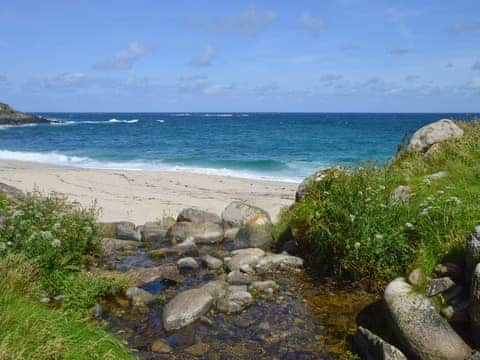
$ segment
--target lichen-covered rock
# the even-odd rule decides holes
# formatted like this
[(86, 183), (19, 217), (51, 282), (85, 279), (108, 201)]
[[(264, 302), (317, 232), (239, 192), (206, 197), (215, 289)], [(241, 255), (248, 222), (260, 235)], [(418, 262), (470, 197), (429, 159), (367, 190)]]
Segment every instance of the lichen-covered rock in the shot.
[(189, 238), (192, 238), (196, 244), (212, 244), (222, 242), (224, 237), (223, 226), (216, 223), (209, 222), (197, 223), (186, 221), (182, 221), (174, 224), (167, 232), (167, 238), (173, 243), (182, 242)]
[(272, 231), (273, 227), (272, 223), (267, 219), (263, 217), (258, 217), (253, 219), (249, 222), (243, 225), (240, 228), (235, 236), (234, 245), (236, 249), (249, 248), (255, 247), (260, 248), (266, 249), (270, 247), (273, 241)]
[(208, 312), (214, 302), (214, 298), (209, 291), (203, 288), (196, 289), (192, 289), (184, 291), (178, 294), (171, 300), (167, 303), (163, 310), (163, 324), (166, 331), (176, 330), (190, 324)]
[(426, 296), (431, 297), (437, 295), (446, 291), (455, 286), (455, 282), (448, 277), (444, 277), (440, 278), (432, 279), (428, 282), (427, 287), (425, 292)]
[(286, 254), (270, 254), (260, 259), (255, 268), (258, 273), (263, 273), (275, 270), (288, 270), (302, 268), (303, 266), (303, 259), (298, 257), (293, 256)]
[(121, 221), (123, 222), (119, 222), (115, 223), (116, 227), (116, 235), (115, 237), (119, 239), (137, 241), (141, 241), (141, 236), (140, 232), (136, 227), (134, 223), (125, 221)]
[(403, 345), (402, 350), (405, 350), (405, 355), (424, 360), (434, 360), (445, 359), (458, 360), (467, 358), (471, 352), (470, 348), (441, 316), (437, 312), (432, 302), (427, 298), (413, 291), (410, 285), (402, 278), (397, 278), (389, 284), (385, 290), (384, 298), (391, 317), (393, 329), (395, 333)]
[(227, 206), (222, 213), (222, 219), (225, 232), (225, 237), (229, 239), (234, 239), (237, 233), (242, 226), (250, 222), (261, 221), (265, 223), (272, 223), (269, 214), (265, 211), (255, 206), (250, 205), (244, 202), (234, 201)]
[(221, 224), (222, 222), (221, 218), (217, 215), (206, 211), (190, 208), (181, 211), (177, 218), (177, 222), (190, 222), (199, 224), (200, 223), (208, 223), (206, 222)]
[(413, 151), (420, 151), (425, 152), (434, 144), (454, 138), (461, 138), (463, 135), (463, 130), (450, 119), (443, 119), (436, 122), (426, 125), (415, 132), (412, 137), (408, 146), (408, 150)]
[(355, 349), (362, 357), (362, 359), (369, 360), (407, 360), (407, 357), (398, 349), (371, 332), (367, 329), (359, 326), (353, 338)]

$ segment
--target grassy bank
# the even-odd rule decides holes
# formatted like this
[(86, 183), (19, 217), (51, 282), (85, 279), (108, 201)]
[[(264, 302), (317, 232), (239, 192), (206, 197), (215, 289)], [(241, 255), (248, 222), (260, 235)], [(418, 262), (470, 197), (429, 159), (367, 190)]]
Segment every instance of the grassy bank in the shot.
[[(275, 230), (275, 238), (280, 242), (292, 236), (297, 240), (307, 261), (316, 268), (341, 276), (364, 282), (369, 287), (380, 290), (388, 281), (397, 276), (402, 276), (415, 267), (421, 267), (428, 276), (437, 263), (447, 260), (459, 261), (464, 251), (467, 236), (480, 218), (480, 121), (461, 125), (466, 133), (461, 139), (443, 142), (434, 156), (427, 157), (420, 153), (403, 153), (387, 165), (365, 164), (358, 168), (347, 171), (341, 169), (329, 172), (322, 180), (315, 183), (304, 198), (282, 214), (281, 219)], [(392, 195), (397, 187), (403, 185), (411, 189), (408, 201), (400, 201)], [(436, 176), (430, 176), (439, 172), (446, 172)]]
[[(0, 315), (0, 359), (85, 359), (89, 358), (108, 359), (130, 359), (131, 356), (119, 340), (89, 320), (91, 307), (103, 296), (119, 291), (123, 285), (122, 280), (108, 279), (88, 273), (88, 267), (92, 265), (101, 254), (100, 244), (95, 227), (95, 211), (81, 209), (55, 196), (45, 197), (34, 195), (17, 200), (0, 199), (3, 216), (3, 222), (0, 233)], [(41, 302), (41, 298), (50, 298), (61, 295), (61, 300), (46, 305)]]

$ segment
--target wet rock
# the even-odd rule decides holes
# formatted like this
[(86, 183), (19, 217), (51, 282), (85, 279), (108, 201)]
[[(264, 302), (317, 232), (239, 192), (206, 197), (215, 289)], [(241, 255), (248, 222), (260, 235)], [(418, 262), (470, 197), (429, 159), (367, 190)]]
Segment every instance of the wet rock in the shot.
[(141, 235), (134, 223), (130, 222), (122, 221), (123, 222), (119, 222), (115, 223), (116, 227), (116, 235), (115, 237), (119, 239), (126, 240), (141, 241)]
[(156, 300), (155, 296), (150, 293), (149, 292), (144, 290), (137, 287), (131, 287), (126, 290), (125, 295), (130, 301), (131, 302), (133, 306), (144, 306), (154, 302)]
[(416, 358), (428, 360), (439, 359), (464, 359), (469, 356), (471, 350), (468, 346), (442, 317), (437, 313), (433, 304), (429, 299), (413, 291), (410, 285), (402, 278), (398, 278), (391, 282), (387, 287), (384, 294), (385, 301), (392, 320), (393, 330), (402, 343), (408, 356)]
[(237, 233), (242, 226), (250, 222), (255, 220), (262, 219), (266, 223), (272, 223), (269, 214), (265, 211), (257, 207), (248, 204), (244, 202), (234, 201), (227, 206), (222, 213), (222, 219), (225, 232), (225, 237), (229, 239), (235, 239)]
[(215, 300), (215, 301), (219, 298), (224, 296), (228, 287), (228, 283), (222, 280), (214, 280), (216, 281), (211, 281), (206, 284), (202, 286), (202, 289), (208, 292)]
[(369, 360), (376, 360), (380, 359), (387, 360), (407, 360), (407, 357), (398, 349), (363, 327), (358, 327), (358, 328), (353, 338), (356, 352), (362, 356), (362, 359)]
[(151, 351), (157, 353), (170, 353), (172, 352), (172, 348), (171, 347), (167, 341), (163, 339), (158, 339), (154, 341), (151, 346)]
[(470, 288), (470, 302), (469, 313), (472, 331), (474, 340), (477, 346), (480, 346), (480, 262), (475, 268), (472, 276)]
[(171, 257), (175, 258), (177, 257), (186, 256), (195, 257), (199, 255), (198, 249), (192, 238), (188, 238), (188, 239), (179, 244), (172, 246), (173, 247), (155, 249), (150, 251), (150, 255), (154, 258), (159, 259), (166, 257)]
[(181, 211), (177, 218), (177, 222), (190, 222), (198, 224), (203, 223), (212, 223), (221, 224), (222, 222), (221, 218), (217, 215), (212, 213), (192, 208), (188, 208)]
[(265, 252), (261, 249), (257, 248), (248, 248), (242, 249), (232, 251), (232, 257), (225, 260), (227, 267), (232, 271), (237, 270), (241, 270), (242, 267), (249, 266), (252, 268), (254, 268), (261, 258), (265, 256)]
[(247, 286), (229, 286), (224, 297), (218, 300), (216, 306), (219, 311), (229, 314), (238, 313), (242, 311), (247, 307), (253, 302), (253, 298), (251, 294), (247, 290)]
[(255, 268), (258, 273), (263, 273), (275, 270), (285, 270), (303, 268), (303, 259), (293, 256), (286, 254), (270, 254), (260, 259)]
[(449, 277), (454, 280), (458, 280), (462, 279), (463, 275), (463, 269), (458, 265), (454, 263), (451, 263), (447, 262), (443, 264), (438, 264), (435, 268), (435, 273), (440, 276), (443, 277)]
[(249, 222), (241, 226), (238, 231), (235, 237), (234, 242), (235, 249), (249, 248), (254, 247), (266, 249), (270, 248), (273, 241), (272, 232), (273, 226), (270, 220), (263, 217), (258, 217), (253, 219)]
[(145, 267), (135, 267), (128, 270), (124, 273), (127, 277), (131, 279), (135, 284), (140, 285), (151, 282), (157, 280), (164, 280), (162, 279), (178, 282), (182, 281), (183, 279), (176, 264), (163, 264), (156, 267), (143, 268)]
[(197, 289), (192, 289), (184, 291), (178, 294), (171, 300), (166, 305), (163, 310), (163, 324), (166, 331), (170, 331), (178, 329), (190, 324), (207, 313), (214, 302), (214, 298), (209, 291), (204, 288), (199, 288)]
[(222, 226), (216, 223), (212, 223), (208, 222), (204, 223), (196, 223), (184, 221), (175, 223), (167, 232), (167, 238), (173, 243), (181, 242), (186, 240), (192, 238), (196, 244), (215, 244), (223, 241), (224, 234)]
[(455, 284), (449, 277), (442, 277), (444, 278), (439, 278), (433, 279), (429, 281), (425, 292), (426, 296), (431, 297), (439, 294), (446, 291), (456, 285)]
[(412, 137), (408, 146), (408, 150), (413, 151), (419, 151), (426, 152), (433, 144), (442, 142), (451, 139), (463, 137), (463, 130), (451, 120), (447, 119), (443, 119), (436, 122), (426, 125), (415, 132)]
[(249, 287), (249, 290), (254, 290), (262, 292), (268, 289), (278, 290), (279, 286), (275, 281), (271, 280), (268, 280), (264, 281), (253, 281)]
[(125, 240), (110, 238), (103, 238), (101, 241), (102, 247), (106, 255), (112, 255), (113, 251), (120, 250), (122, 250), (126, 248), (134, 248), (139, 246), (138, 242), (136, 241)]
[(408, 278), (410, 284), (415, 285), (422, 285), (425, 280), (425, 278), (423, 272), (421, 268), (415, 268), (410, 274)]
[(253, 280), (248, 274), (241, 272), (237, 270), (234, 270), (227, 275), (227, 282), (232, 285), (246, 285), (250, 284)]
[(199, 342), (185, 349), (185, 352), (193, 356), (195, 356), (197, 357), (205, 355), (208, 351), (209, 349), (209, 345), (205, 343)]
[(408, 203), (408, 202), (410, 198), (411, 190), (410, 186), (400, 185), (394, 189), (391, 195), (391, 199), (393, 202), (400, 203)]
[(466, 266), (465, 270), (466, 282), (470, 283), (473, 272), (475, 268), (480, 261), (480, 224), (477, 225), (472, 232), (469, 237), (467, 241), (466, 256), (465, 260)]
[(222, 260), (207, 254), (207, 255), (202, 256), (201, 259), (208, 269), (215, 270), (220, 268), (223, 266), (223, 262)]
[(199, 269), (199, 265), (197, 261), (194, 258), (190, 257), (186, 257), (184, 258), (180, 259), (177, 261), (177, 265), (181, 271), (190, 271), (197, 270)]

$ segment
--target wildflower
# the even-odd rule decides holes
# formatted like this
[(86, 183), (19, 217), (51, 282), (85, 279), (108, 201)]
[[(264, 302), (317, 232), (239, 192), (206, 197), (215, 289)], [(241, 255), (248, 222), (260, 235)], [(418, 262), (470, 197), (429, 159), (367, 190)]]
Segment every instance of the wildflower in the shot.
[(449, 198), (448, 201), (451, 202), (452, 202), (458, 205), (459, 204), (461, 204), (461, 200), (457, 197), (455, 196), (453, 196)]
[(51, 245), (53, 247), (57, 247), (61, 245), (61, 241), (58, 239), (56, 238), (52, 240)]
[(24, 215), (24, 212), (21, 210), (17, 210), (12, 213), (12, 218), (14, 219), (18, 217), (20, 217)]
[(5, 251), (7, 247), (7, 245), (5, 243), (1, 242), (0, 243), (0, 251)]
[(423, 209), (422, 210), (420, 213), (421, 216), (424, 216), (428, 214), (429, 210), (429, 208), (427, 207)]
[(47, 240), (51, 238), (52, 238), (52, 233), (49, 231), (40, 231), (40, 233), (41, 237), (42, 237)]
[(12, 246), (14, 244), (10, 241), (8, 241), (7, 244), (8, 246)]
[(408, 222), (404, 225), (409, 229), (413, 229), (414, 227), (414, 225), (412, 223)]
[(386, 188), (386, 187), (382, 185), (380, 186), (379, 187), (380, 190), (385, 190)]
[(380, 204), (380, 206), (382, 209), (386, 209), (387, 207), (387, 205), (385, 204)]
[(361, 245), (360, 242), (355, 242), (354, 247), (354, 248), (358, 250), (359, 249)]
[(383, 235), (379, 234), (376, 234), (375, 237), (376, 240), (383, 240), (384, 236), (383, 238)]
[(361, 196), (364, 194), (362, 193), (364, 192), (360, 191), (357, 193)]
[(370, 202), (371, 200), (371, 198), (367, 198), (366, 197), (365, 202)]
[(435, 200), (435, 197), (431, 196), (428, 196), (426, 199), (427, 201), (432, 202)]
[(350, 221), (353, 223), (355, 220), (355, 216), (351, 214), (348, 216), (350, 217)]
[(444, 194), (444, 191), (442, 190), (438, 190), (437, 193), (440, 194)]

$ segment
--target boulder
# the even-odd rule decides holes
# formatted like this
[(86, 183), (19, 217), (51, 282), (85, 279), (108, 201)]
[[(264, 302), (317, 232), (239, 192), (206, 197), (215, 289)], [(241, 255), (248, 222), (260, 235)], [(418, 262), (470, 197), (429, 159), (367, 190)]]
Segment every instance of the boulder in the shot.
[(466, 282), (469, 284), (474, 270), (477, 265), (480, 261), (480, 223), (474, 229), (470, 235), (467, 241), (466, 253), (465, 264), (465, 270)]
[(393, 329), (396, 335), (403, 345), (402, 349), (405, 350), (406, 355), (410, 357), (425, 360), (452, 359), (464, 359), (470, 355), (471, 349), (442, 317), (437, 312), (433, 303), (427, 298), (413, 291), (410, 285), (402, 278), (397, 278), (389, 284), (385, 290), (384, 299), (391, 317)]
[(127, 289), (125, 293), (126, 297), (130, 300), (133, 306), (144, 306), (149, 304), (155, 301), (156, 297), (147, 291), (137, 287), (131, 287)]
[(408, 146), (408, 151), (417, 151), (426, 152), (432, 145), (451, 139), (463, 137), (463, 130), (451, 120), (447, 119), (443, 119), (436, 122), (426, 125), (415, 132), (412, 137)]
[(231, 253), (232, 257), (226, 260), (225, 262), (230, 271), (241, 270), (247, 266), (254, 269), (256, 265), (263, 256), (265, 256), (265, 252), (261, 249), (257, 248), (248, 248), (236, 250)]
[(126, 240), (141, 241), (141, 235), (134, 223), (130, 222), (123, 221), (121, 222), (117, 222), (116, 225), (116, 238)]
[(219, 311), (229, 314), (238, 313), (242, 311), (247, 307), (252, 304), (253, 298), (251, 294), (247, 290), (247, 286), (229, 286), (224, 297), (220, 298), (217, 302), (216, 306)]
[(192, 323), (207, 313), (214, 302), (214, 298), (209, 291), (204, 288), (199, 288), (197, 289), (192, 289), (184, 291), (178, 294), (166, 304), (163, 310), (163, 324), (166, 331), (176, 330)]
[(469, 314), (472, 332), (474, 341), (476, 346), (480, 346), (480, 262), (475, 268), (472, 276), (470, 288), (470, 306), (468, 310)]
[(211, 270), (215, 270), (220, 268), (223, 266), (223, 262), (222, 260), (212, 256), (208, 254), (205, 255), (201, 257), (202, 262), (206, 265), (207, 268)]
[(198, 262), (193, 258), (191, 257), (184, 257), (186, 258), (182, 258), (177, 261), (177, 265), (181, 271), (191, 271), (198, 270), (199, 266)]
[(362, 359), (369, 360), (407, 360), (407, 357), (398, 349), (371, 332), (367, 329), (359, 326), (353, 338), (356, 352), (362, 356)]
[(205, 223), (212, 223), (221, 224), (222, 222), (221, 218), (217, 215), (212, 213), (192, 208), (188, 208), (181, 211), (177, 218), (177, 222), (190, 222), (198, 224)]
[(302, 268), (303, 266), (303, 259), (293, 256), (286, 254), (270, 254), (260, 259), (255, 268), (258, 273), (263, 273), (275, 270), (288, 270)]
[(279, 286), (275, 281), (271, 280), (267, 280), (263, 281), (255, 281), (250, 284), (249, 289), (250, 290), (254, 290), (262, 292), (268, 289), (278, 290)]
[(160, 225), (156, 225), (146, 224), (142, 226), (137, 227), (141, 235), (141, 241), (144, 242), (161, 242), (166, 239), (167, 229)]
[(440, 278), (432, 279), (428, 282), (427, 287), (425, 292), (426, 296), (431, 297), (437, 295), (446, 291), (452, 288), (456, 284), (448, 277), (444, 277)]
[(238, 270), (234, 270), (227, 275), (227, 282), (232, 285), (247, 285), (251, 283), (254, 279), (253, 280), (251, 276)]
[(225, 237), (229, 239), (234, 239), (241, 226), (245, 224), (262, 218), (265, 223), (272, 223), (269, 214), (265, 211), (257, 207), (248, 204), (244, 202), (234, 201), (227, 206), (222, 213), (222, 219), (225, 232)]
[(223, 227), (216, 223), (207, 222), (201, 223), (197, 223), (186, 221), (182, 221), (174, 224), (167, 232), (167, 238), (173, 243), (180, 242), (192, 237), (196, 244), (213, 244), (222, 242), (224, 237)]
[(236, 249), (256, 247), (265, 249), (270, 247), (273, 241), (272, 230), (273, 226), (270, 220), (263, 217), (258, 217), (253, 219), (249, 222), (241, 226), (236, 235), (234, 241), (234, 245)]
[(131, 279), (131, 281), (137, 285), (143, 285), (143, 284), (158, 280), (167, 280), (177, 282), (183, 281), (183, 277), (180, 275), (178, 267), (174, 264), (165, 264), (155, 267), (133, 267), (128, 270), (124, 273), (127, 278)]
[(394, 189), (391, 195), (391, 198), (392, 202), (397, 203), (408, 203), (408, 202), (410, 198), (411, 189), (409, 186), (401, 185)]

